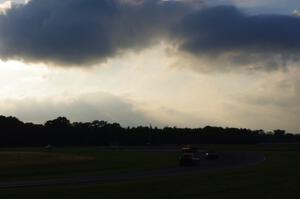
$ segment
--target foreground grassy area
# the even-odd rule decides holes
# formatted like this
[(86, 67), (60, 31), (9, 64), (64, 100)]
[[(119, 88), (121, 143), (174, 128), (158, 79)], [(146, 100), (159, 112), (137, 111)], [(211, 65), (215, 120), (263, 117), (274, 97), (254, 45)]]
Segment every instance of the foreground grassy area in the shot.
[[(133, 199), (138, 198), (154, 198), (191, 199), (206, 198), (204, 199), (234, 198), (238, 199), (245, 198), (270, 198), (274, 199), (291, 198), (300, 198), (300, 191), (299, 187), (300, 181), (300, 153), (299, 146), (294, 145), (278, 146), (273, 145), (265, 147), (251, 147), (252, 150), (260, 150), (265, 154), (267, 158), (266, 162), (260, 165), (233, 169), (220, 169), (203, 172), (196, 172), (184, 175), (170, 177), (148, 178), (136, 180), (73, 186), (47, 187), (0, 190), (0, 198), (12, 199), (17, 198), (45, 199), (60, 198), (69, 199), (83, 198), (87, 199), (106, 198), (112, 199), (116, 198), (129, 198)], [(151, 152), (149, 158), (160, 160), (160, 158), (163, 154)], [(131, 154), (136, 157), (135, 152), (128, 152), (125, 156), (130, 159)], [(171, 163), (176, 156), (170, 154)], [(159, 161), (166, 166), (164, 158)], [(242, 145), (238, 147), (244, 148)]]
[(44, 179), (88, 175), (103, 175), (150, 170), (177, 167), (178, 153), (174, 152), (150, 152), (106, 150), (99, 148), (63, 148), (61, 149), (48, 150), (38, 149), (26, 149), (4, 150), (0, 151), (0, 181), (28, 180), (37, 179)]

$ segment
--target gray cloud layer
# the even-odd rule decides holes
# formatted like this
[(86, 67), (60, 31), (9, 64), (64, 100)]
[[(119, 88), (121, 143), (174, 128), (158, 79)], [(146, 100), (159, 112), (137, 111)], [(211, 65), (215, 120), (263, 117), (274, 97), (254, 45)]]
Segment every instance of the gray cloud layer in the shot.
[(111, 122), (118, 122), (124, 126), (147, 125), (152, 122), (158, 124), (155, 120), (147, 116), (147, 114), (142, 111), (137, 109), (133, 103), (124, 99), (123, 98), (106, 93), (99, 92), (97, 93), (91, 93), (75, 97), (65, 100), (58, 100), (54, 98), (49, 98), (42, 100), (32, 98), (28, 98), (16, 100), (0, 100), (1, 114), (16, 116), (25, 121), (36, 122), (42, 123), (48, 120), (61, 116), (65, 116), (74, 121), (82, 121), (103, 120)]
[(43, 0), (33, 0), (23, 6), (18, 6), (9, 11), (6, 16), (0, 16), (0, 53), (2, 58), (18, 58), (27, 61), (35, 61), (52, 62), (66, 64), (77, 64), (77, 65), (102, 61), (109, 57), (113, 56), (122, 51), (129, 49), (139, 49), (149, 45), (165, 32), (168, 26), (173, 23), (174, 19), (186, 12), (185, 4), (179, 2), (167, 3), (169, 2), (161, 3), (157, 0), (152, 0), (139, 3), (135, 1), (109, 0)]
[(298, 62), (298, 58), (300, 46), (300, 18), (295, 16), (271, 15), (264, 15), (248, 16), (233, 6), (203, 7), (193, 8), (194, 1), (171, 1), (149, 0), (140, 1), (132, 0), (44, 0), (34, 0), (23, 6), (14, 7), (5, 15), (0, 16), (0, 58), (5, 59), (20, 59), (31, 62), (47, 62), (68, 65), (87, 65), (103, 61), (125, 51), (142, 49), (163, 39), (179, 46), (179, 50), (201, 58), (215, 58), (222, 57), (239, 66), (252, 66), (252, 68), (274, 69), (284, 67), (293, 62)]
[[(238, 65), (259, 64), (266, 69), (272, 69), (287, 66), (289, 62), (294, 62), (298, 61), (298, 57), (300, 50), (300, 17), (277, 15), (265, 15), (247, 16), (234, 7), (228, 6), (221, 6), (201, 10), (190, 14), (186, 16), (176, 29), (176, 34), (182, 41), (180, 49), (199, 56), (207, 56), (212, 59), (215, 59), (226, 54), (226, 59), (230, 59), (231, 62)], [(261, 67), (258, 65), (255, 67)]]

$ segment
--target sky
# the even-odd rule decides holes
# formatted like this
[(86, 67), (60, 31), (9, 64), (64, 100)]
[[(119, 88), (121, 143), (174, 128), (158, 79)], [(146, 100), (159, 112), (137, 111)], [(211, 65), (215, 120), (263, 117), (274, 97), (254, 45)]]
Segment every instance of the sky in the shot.
[(72, 121), (106, 120), (110, 122), (117, 122), (124, 126), (153, 125), (151, 126), (203, 127), (207, 125), (270, 130), (283, 129), (295, 133), (300, 133), (300, 59), (300, 1), (296, 0), (137, 0), (50, 0), (13, 1), (0, 0), (0, 115), (15, 116), (24, 121), (41, 123), (59, 116), (66, 116)]

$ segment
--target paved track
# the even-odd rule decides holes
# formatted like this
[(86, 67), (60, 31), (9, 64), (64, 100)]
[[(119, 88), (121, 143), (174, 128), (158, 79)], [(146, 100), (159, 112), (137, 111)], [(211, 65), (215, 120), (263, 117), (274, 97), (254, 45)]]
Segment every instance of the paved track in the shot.
[(75, 185), (80, 184), (100, 182), (117, 181), (137, 179), (151, 177), (160, 177), (178, 175), (198, 171), (203, 171), (212, 169), (225, 168), (230, 168), (246, 166), (254, 165), (264, 162), (265, 158), (262, 154), (255, 152), (230, 152), (226, 152), (220, 153), (220, 158), (216, 160), (210, 160), (210, 161), (203, 159), (200, 161), (199, 166), (186, 168), (177, 168), (169, 169), (154, 171), (149, 171), (132, 173), (120, 174), (109, 175), (93, 176), (85, 176), (65, 178), (46, 180), (22, 181), (8, 182), (0, 182), (0, 189), (18, 188), (31, 187), (35, 187), (61, 185)]

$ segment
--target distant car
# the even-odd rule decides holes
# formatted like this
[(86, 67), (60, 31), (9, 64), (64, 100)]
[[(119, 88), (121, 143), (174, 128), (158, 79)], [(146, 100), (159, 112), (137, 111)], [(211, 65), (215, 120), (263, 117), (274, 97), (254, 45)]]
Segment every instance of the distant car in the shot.
[(219, 158), (219, 155), (215, 152), (217, 151), (211, 150), (207, 151), (205, 154), (205, 158), (208, 160), (215, 160)]
[(190, 166), (196, 166), (199, 162), (200, 158), (200, 154), (197, 148), (188, 146), (182, 148), (182, 156), (180, 158), (179, 163), (181, 167)]

